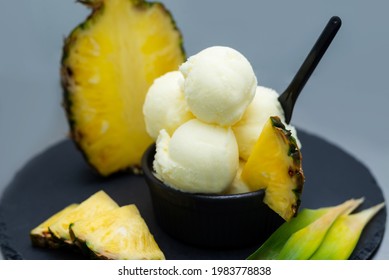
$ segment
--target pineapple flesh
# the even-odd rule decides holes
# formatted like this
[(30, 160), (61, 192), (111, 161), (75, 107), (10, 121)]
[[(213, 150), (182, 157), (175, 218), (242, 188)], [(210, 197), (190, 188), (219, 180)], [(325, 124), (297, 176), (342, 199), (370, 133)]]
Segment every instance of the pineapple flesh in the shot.
[(264, 201), (270, 208), (281, 216), (284, 220), (289, 221), (292, 217), (296, 215), (300, 204), (300, 196), (302, 192), (304, 181), (304, 176), (302, 168), (302, 156), (294, 138), (291, 135), (290, 131), (286, 130), (279, 117), (270, 117), (263, 129), (242, 171), (241, 178), (252, 191), (261, 189), (265, 189), (265, 194)]
[(169, 71), (176, 70), (185, 58), (182, 43), (182, 37), (174, 22), (172, 16), (161, 3), (151, 3), (141, 0), (84, 0), (79, 1), (92, 9), (92, 14), (65, 39), (61, 64), (61, 75), (64, 92), (64, 106), (71, 130), (71, 136), (84, 155), (86, 159), (100, 174), (106, 176), (125, 169), (138, 170), (143, 152), (152, 142), (146, 131), (142, 112), (142, 108), (147, 91), (154, 79)]
[(136, 206), (132, 204), (108, 211), (101, 215), (92, 218), (80, 220), (74, 223), (70, 227), (70, 233), (74, 243), (80, 247), (83, 251), (93, 258), (102, 259), (127, 260), (140, 260), (144, 259), (151, 260), (163, 260), (165, 257), (148, 228), (145, 222), (141, 216)]
[(55, 240), (60, 244), (65, 244), (72, 245), (72, 241), (70, 236), (69, 229), (70, 225), (75, 222), (82, 219), (91, 218), (95, 218), (107, 211), (109, 211), (119, 207), (118, 204), (103, 191), (99, 191), (91, 196), (76, 207), (63, 216), (55, 222), (49, 226), (49, 230)]

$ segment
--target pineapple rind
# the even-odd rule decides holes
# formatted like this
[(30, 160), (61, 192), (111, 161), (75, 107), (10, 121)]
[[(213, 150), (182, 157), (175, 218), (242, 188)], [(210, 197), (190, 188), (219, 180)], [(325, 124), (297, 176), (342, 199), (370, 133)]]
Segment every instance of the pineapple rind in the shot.
[[(78, 100), (76, 98), (85, 91), (76, 89), (81, 87), (77, 81), (77, 73), (74, 68), (74, 54), (80, 41), (88, 32), (92, 33), (99, 22), (104, 19), (106, 9), (117, 4), (130, 6), (128, 17), (125, 21), (153, 10), (157, 17), (156, 21), (168, 31), (162, 36), (167, 36), (166, 42), (162, 41), (161, 49), (166, 46), (167, 54), (160, 53), (155, 57), (148, 55), (144, 57), (142, 62), (145, 70), (143, 77), (144, 81), (140, 81), (137, 88), (143, 88), (140, 92), (145, 95), (149, 85), (158, 76), (168, 71), (175, 70), (185, 59), (182, 35), (177, 27), (171, 14), (161, 3), (155, 2), (151, 3), (141, 0), (128, 0), (92, 1), (85, 0), (81, 2), (92, 8), (90, 16), (82, 23), (75, 28), (65, 40), (61, 62), (61, 77), (63, 89), (63, 102), (70, 129), (70, 135), (88, 163), (99, 173), (104, 176), (124, 170), (129, 170), (135, 173), (140, 173), (140, 161), (144, 150), (153, 142), (146, 132), (141, 109), (137, 110), (134, 106), (130, 107), (122, 103), (123, 108), (118, 108), (111, 110), (114, 114), (123, 110), (123, 114), (132, 114), (134, 118), (123, 117), (120, 121), (116, 118), (108, 121), (110, 131), (108, 136), (104, 135), (101, 141), (91, 129), (97, 130), (90, 123), (80, 122), (83, 117)], [(161, 40), (160, 37), (151, 35), (148, 30), (155, 27), (150, 23), (146, 29), (146, 35), (136, 30), (137, 35), (126, 37), (125, 42), (141, 40), (150, 40), (150, 43), (143, 41), (146, 47), (145, 51), (153, 51), (153, 46), (158, 44), (152, 40)], [(103, 127), (106, 122), (100, 115), (96, 116), (97, 125)], [(142, 101), (133, 101), (140, 109)], [(141, 51), (136, 47), (128, 48), (134, 52)], [(121, 94), (120, 84), (116, 94)], [(105, 67), (97, 73), (104, 73)], [(131, 34), (131, 29), (124, 34)], [(139, 55), (131, 54), (135, 57), (142, 57)], [(133, 78), (129, 74), (129, 79), (139, 79)], [(136, 96), (132, 94), (127, 99)], [(85, 114), (91, 114), (87, 110)], [(115, 133), (120, 130), (121, 134)], [(111, 84), (115, 86), (114, 80)], [(84, 110), (82, 103), (81, 109)]]
[(284, 125), (279, 117), (270, 117), (271, 121), (273, 125), (278, 132), (283, 138), (285, 142), (289, 144), (288, 156), (293, 159), (293, 163), (292, 168), (289, 172), (291, 177), (293, 177), (295, 188), (292, 188), (292, 190), (298, 198), (296, 206), (297, 207), (296, 212), (301, 202), (300, 197), (302, 192), (305, 179), (303, 171), (301, 162), (302, 156), (300, 149), (298, 147), (296, 139), (292, 135), (290, 131), (286, 129), (285, 125)]

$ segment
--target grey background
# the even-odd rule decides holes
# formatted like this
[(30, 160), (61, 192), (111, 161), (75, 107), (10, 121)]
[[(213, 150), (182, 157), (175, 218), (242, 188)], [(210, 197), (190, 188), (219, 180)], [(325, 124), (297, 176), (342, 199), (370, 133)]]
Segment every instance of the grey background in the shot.
[[(188, 56), (212, 45), (225, 45), (235, 48), (244, 54), (252, 63), (260, 84), (281, 92), (285, 89), (331, 16), (337, 15), (342, 18), (343, 24), (335, 39), (300, 96), (292, 121), (296, 126), (320, 136), (337, 145), (361, 161), (369, 168), (383, 190), (387, 201), (389, 200), (389, 133), (387, 107), (389, 103), (388, 83), (389, 47), (389, 3), (383, 0), (363, 1), (342, 1), (338, 0), (316, 1), (309, 0), (285, 1), (276, 0), (270, 1), (247, 0), (237, 1), (213, 0), (165, 0), (184, 36), (184, 45)], [(61, 103), (61, 90), (59, 84), (59, 63), (63, 39), (75, 25), (81, 22), (89, 12), (86, 8), (72, 0), (17, 0), (19, 1), (0, 1), (0, 193), (4, 190), (17, 171), (31, 158), (67, 136), (68, 129)], [(375, 257), (377, 259), (389, 259), (389, 232), (386, 233), (383, 243)]]

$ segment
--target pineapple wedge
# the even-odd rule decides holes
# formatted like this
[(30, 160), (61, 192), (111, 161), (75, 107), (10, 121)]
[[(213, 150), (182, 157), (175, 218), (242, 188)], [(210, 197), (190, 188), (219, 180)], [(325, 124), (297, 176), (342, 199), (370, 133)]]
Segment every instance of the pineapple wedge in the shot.
[(265, 194), (264, 201), (270, 208), (281, 216), (284, 220), (289, 221), (292, 217), (296, 215), (300, 204), (300, 196), (302, 192), (304, 181), (304, 176), (302, 168), (302, 156), (294, 138), (291, 135), (290, 131), (286, 130), (279, 117), (270, 117), (263, 129), (242, 171), (241, 177), (244, 183), (253, 191), (261, 189), (265, 189)]
[(139, 260), (143, 259), (152, 260), (162, 260), (166, 258), (155, 241), (146, 224), (135, 205), (128, 205), (104, 213), (96, 217), (80, 220), (72, 224), (70, 228), (70, 233), (73, 241), (85, 252), (93, 258), (102, 259)]
[(75, 208), (68, 212), (55, 222), (49, 226), (49, 230), (55, 240), (60, 244), (65, 244), (72, 245), (72, 241), (69, 232), (69, 228), (71, 224), (79, 220), (89, 218), (93, 218), (97, 217), (107, 211), (112, 210), (120, 207), (103, 191), (99, 191), (91, 196), (85, 200)]
[(33, 245), (39, 247), (46, 247), (55, 248), (59, 247), (59, 243), (54, 240), (52, 235), (49, 230), (49, 227), (56, 222), (66, 215), (78, 206), (78, 204), (71, 204), (53, 215), (46, 220), (35, 228), (30, 231), (30, 238)]
[(184, 54), (181, 34), (177, 28), (171, 15), (161, 3), (151, 3), (141, 0), (79, 0), (92, 9), (91, 15), (84, 22), (74, 29), (64, 42), (61, 70), (62, 86), (64, 90), (64, 106), (70, 127), (72, 138), (87, 160), (101, 175), (106, 176), (122, 170), (131, 169), (135, 172), (139, 170), (142, 154), (153, 141), (147, 134), (143, 117), (142, 108), (147, 91), (154, 79), (169, 71), (176, 70), (184, 60)]

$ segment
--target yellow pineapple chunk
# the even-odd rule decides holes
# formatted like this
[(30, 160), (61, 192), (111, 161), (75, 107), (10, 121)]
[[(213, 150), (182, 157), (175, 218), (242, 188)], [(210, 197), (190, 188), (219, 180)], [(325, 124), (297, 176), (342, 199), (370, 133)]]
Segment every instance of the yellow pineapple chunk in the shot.
[(64, 89), (64, 104), (71, 129), (71, 136), (90, 164), (102, 175), (108, 175), (121, 170), (139, 168), (142, 155), (145, 150), (153, 141), (146, 132), (142, 110), (145, 96), (149, 87), (156, 78), (167, 72), (177, 69), (184, 59), (181, 34), (176, 27), (171, 15), (161, 3), (151, 3), (141, 0), (82, 0), (81, 2), (92, 8), (92, 13), (86, 20), (72, 31), (65, 41), (61, 65), (62, 85)]
[(136, 206), (132, 204), (115, 209), (93, 218), (80, 220), (71, 225), (70, 232), (75, 244), (79, 245), (82, 249), (93, 257), (101, 259), (140, 260), (143, 259), (152, 260), (159, 260), (166, 259), (148, 228), (147, 225), (141, 216)]
[(113, 200), (103, 191), (99, 191), (91, 196), (85, 200), (75, 208), (70, 211), (59, 219), (56, 222), (49, 226), (49, 230), (53, 237), (59, 241), (63, 243), (72, 244), (69, 232), (69, 228), (71, 224), (79, 220), (89, 218), (93, 218), (97, 217), (107, 211), (112, 210), (119, 207), (114, 200)]
[(265, 193), (264, 202), (274, 211), (287, 221), (297, 214), (304, 182), (304, 176), (302, 168), (302, 158), (301, 153), (294, 139), (278, 117), (270, 117), (263, 129), (242, 171), (241, 178), (252, 191), (261, 189), (265, 189)]

